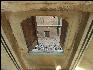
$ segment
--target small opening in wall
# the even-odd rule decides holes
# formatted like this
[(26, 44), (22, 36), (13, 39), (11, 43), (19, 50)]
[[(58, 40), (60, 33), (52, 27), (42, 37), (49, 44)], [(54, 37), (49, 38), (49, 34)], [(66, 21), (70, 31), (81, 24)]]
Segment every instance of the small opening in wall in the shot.
[(45, 37), (49, 37), (49, 32), (51, 31), (44, 31), (44, 33)]

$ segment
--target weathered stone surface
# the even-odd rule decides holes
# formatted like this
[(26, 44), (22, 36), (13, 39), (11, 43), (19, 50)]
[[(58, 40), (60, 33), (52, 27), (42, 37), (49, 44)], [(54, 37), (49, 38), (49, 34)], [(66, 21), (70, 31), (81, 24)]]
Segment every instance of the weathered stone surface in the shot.
[(31, 1), (25, 1), (27, 2), (22, 1), (16, 2), (18, 1), (12, 1), (14, 2), (10, 1), (10, 2), (7, 1), (3, 2), (2, 0), (1, 5), (1, 9), (2, 9), (6, 11), (10, 11), (14, 12), (23, 11), (35, 10), (48, 11), (56, 11), (57, 10), (62, 11), (67, 10), (71, 10), (76, 11), (74, 10), (79, 11), (84, 11), (93, 12), (93, 8), (92, 5), (93, 7), (93, 2), (91, 1), (85, 2), (87, 1), (75, 1), (77, 2), (69, 1), (62, 1), (64, 2), (60, 1), (61, 2), (57, 1), (50, 1), (52, 2), (48, 1), (40, 1), (42, 2), (38, 1), (37, 2)]
[[(10, 1), (10, 2), (7, 1), (3, 2), (2, 0), (1, 5), (1, 11), (4, 11), (6, 14), (7, 19), (9, 20), (11, 28), (12, 31), (10, 32), (8, 31), (9, 29), (4, 29), (5, 27), (4, 25), (3, 29), (4, 30), (6, 30), (5, 33), (7, 36), (8, 39), (9, 37), (9, 42), (11, 43), (13, 48), (14, 48), (15, 53), (18, 55), (18, 59), (24, 58), (23, 59), (23, 61), (19, 61), (22, 62), (24, 61), (25, 65), (27, 68), (28, 69), (40, 69), (40, 70), (44, 68), (45, 69), (53, 68), (53, 70), (54, 70), (55, 66), (60, 65), (61, 65), (64, 70), (66, 67), (67, 66), (69, 69), (70, 62), (69, 65), (67, 61), (72, 62), (71, 54), (73, 54), (72, 57), (74, 57), (75, 52), (74, 50), (78, 51), (77, 50), (77, 48), (79, 44), (80, 38), (82, 38), (83, 34), (83, 29), (85, 26), (85, 23), (86, 23), (87, 25), (87, 21), (86, 20), (88, 19), (83, 19), (84, 18), (81, 16), (86, 14), (82, 13), (83, 12), (89, 12), (89, 13), (93, 12), (93, 3), (92, 1), (84, 2), (86, 1), (80, 2), (75, 1), (77, 2), (70, 1), (72, 2), (63, 1), (65, 2), (56, 2), (50, 1), (52, 2), (47, 1), (41, 2), (43, 1), (39, 2), (40, 1), (36, 2), (28, 2), (30, 1), (24, 2), (25, 1), (20, 2), (12, 1), (14, 2)], [(65, 43), (64, 54), (58, 55), (39, 55), (29, 54), (28, 55), (27, 50), (24, 37), (22, 33), (21, 25), (22, 21), (23, 21), (28, 18), (32, 16), (59, 16), (63, 18), (67, 21), (69, 25), (68, 27), (68, 31), (66, 37)], [(22, 53), (21, 54), (21, 56), (19, 56), (18, 52)], [(82, 22), (83, 24), (81, 24), (81, 20), (82, 18), (83, 20)], [(14, 38), (15, 39), (17, 40), (15, 42)], [(83, 21), (86, 21), (86, 22), (84, 23)], [(13, 37), (14, 34), (15, 38)], [(70, 60), (69, 58), (71, 58), (71, 61)], [(89, 27), (85, 28), (88, 29), (88, 28)], [(70, 52), (74, 51), (73, 52), (73, 53)], [(7, 20), (3, 21), (4, 22)], [(12, 37), (13, 39), (10, 38)], [(6, 26), (8, 28), (7, 25)], [(79, 27), (80, 25), (80, 29)], [(79, 32), (80, 30), (80, 34)], [(73, 46), (74, 44), (74, 48)], [(17, 44), (19, 45), (16, 45)], [(68, 67), (67, 65), (68, 64)], [(23, 66), (24, 68), (24, 65)]]

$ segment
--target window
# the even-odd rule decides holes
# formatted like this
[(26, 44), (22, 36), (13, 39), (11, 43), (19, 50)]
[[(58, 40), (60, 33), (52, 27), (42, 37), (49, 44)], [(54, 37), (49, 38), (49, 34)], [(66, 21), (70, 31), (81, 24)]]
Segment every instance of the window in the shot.
[(44, 31), (45, 37), (49, 37), (49, 32), (51, 31)]

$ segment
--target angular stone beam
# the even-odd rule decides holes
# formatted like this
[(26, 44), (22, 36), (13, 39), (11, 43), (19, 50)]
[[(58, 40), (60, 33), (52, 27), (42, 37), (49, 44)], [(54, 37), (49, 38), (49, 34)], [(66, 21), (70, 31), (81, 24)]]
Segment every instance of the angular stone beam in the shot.
[(80, 24), (79, 23), (79, 28), (77, 34), (75, 38), (75, 40), (71, 54), (70, 58), (66, 67), (66, 70), (69, 70), (70, 66), (71, 66), (72, 62), (77, 50), (79, 45), (84, 32), (85, 28), (86, 27), (89, 16), (89, 13), (87, 12), (88, 13), (84, 12), (82, 14), (82, 18)]
[(54, 11), (52, 10), (57, 11), (65, 11), (63, 10), (72, 11), (78, 11), (89, 12), (93, 12), (93, 2), (91, 1), (86, 2), (84, 1), (80, 2), (82, 1), (75, 1), (77, 2), (70, 1), (72, 2), (66, 1), (50, 1), (52, 2), (47, 1), (41, 2), (43, 1), (36, 1), (38, 2), (30, 1), (31, 2), (27, 1), (26, 2), (22, 1), (23, 2), (20, 1), (16, 2), (18, 1), (11, 2), (13, 1), (7, 2), (9, 1), (5, 1), (3, 2), (2, 0), (1, 5), (1, 9), (5, 11), (17, 12), (24, 11), (33, 11), (31, 10), (35, 11), (39, 11), (37, 10), (42, 11)]
[(1, 25), (4, 32), (11, 45), (13, 50), (18, 58), (18, 59), (20, 63), (23, 68), (23, 70), (26, 70), (26, 67), (22, 58), (21, 53), (19, 49), (18, 43), (17, 42), (15, 38), (12, 30), (10, 24), (8, 20), (6, 19), (5, 12), (2, 12), (1, 15)]

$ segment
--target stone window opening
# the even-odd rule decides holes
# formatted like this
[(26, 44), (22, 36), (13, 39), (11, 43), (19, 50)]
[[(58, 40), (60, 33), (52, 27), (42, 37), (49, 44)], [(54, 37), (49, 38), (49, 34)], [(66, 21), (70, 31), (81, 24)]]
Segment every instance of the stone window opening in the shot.
[(46, 37), (50, 37), (49, 32), (51, 31), (44, 31), (45, 38)]
[[(31, 18), (29, 18), (23, 22), (22, 23), (22, 28), (24, 35), (25, 41), (26, 39), (26, 44), (28, 49), (28, 53), (32, 53), (43, 54), (59, 54), (63, 52), (63, 49), (66, 36), (67, 27), (68, 25), (66, 24), (64, 18), (62, 21), (62, 19), (56, 16), (53, 18), (53, 16), (31, 16)], [(42, 22), (43, 21), (45, 22)], [(63, 21), (63, 24), (62, 22)]]

